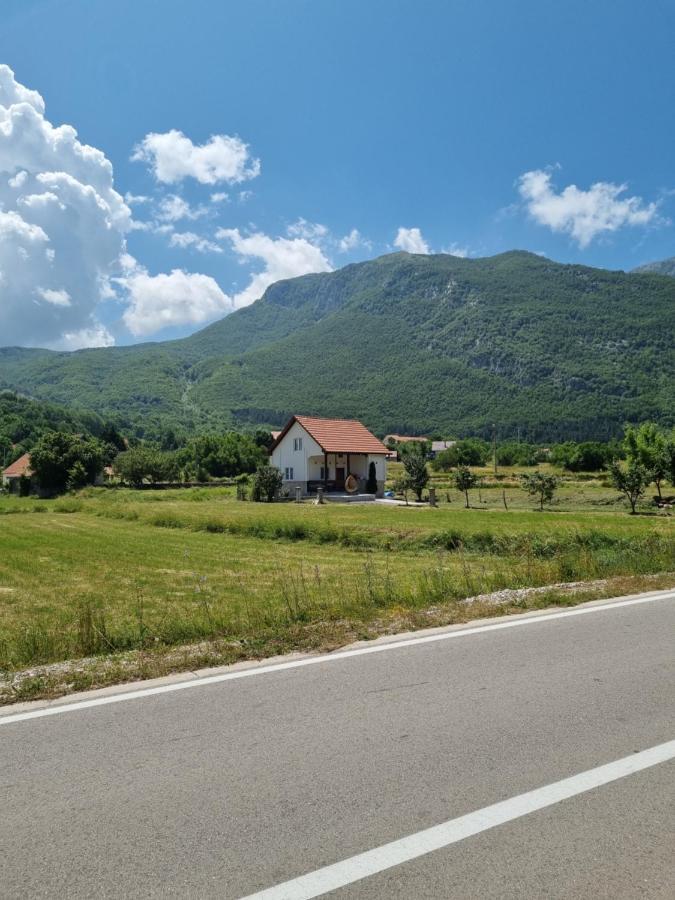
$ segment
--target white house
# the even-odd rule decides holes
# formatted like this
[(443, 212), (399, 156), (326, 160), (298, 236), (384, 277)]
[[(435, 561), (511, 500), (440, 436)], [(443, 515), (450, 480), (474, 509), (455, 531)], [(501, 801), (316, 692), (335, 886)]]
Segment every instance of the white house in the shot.
[(355, 493), (365, 491), (371, 463), (374, 463), (378, 497), (382, 496), (386, 477), (386, 461), (389, 450), (363, 424), (355, 420), (332, 419), (303, 416), (293, 416), (276, 438), (270, 450), (270, 463), (281, 470), (283, 478), (283, 487), (293, 493), (298, 485), (304, 495), (313, 493), (321, 486), (327, 491)]

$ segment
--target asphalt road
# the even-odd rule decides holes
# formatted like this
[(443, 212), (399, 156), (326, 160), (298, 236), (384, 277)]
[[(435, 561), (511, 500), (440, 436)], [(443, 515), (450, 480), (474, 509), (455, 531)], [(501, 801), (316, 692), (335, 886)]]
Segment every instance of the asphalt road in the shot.
[[(0, 897), (5, 898), (189, 897), (239, 898), (290, 881), (290, 887), (274, 896), (305, 897), (293, 880), (427, 829), (615, 761), (630, 758), (675, 739), (675, 593), (645, 603), (541, 616), (523, 626), (451, 629), (452, 637), (281, 669), (266, 666), (245, 677), (85, 708), (66, 704), (59, 714), (15, 721), (0, 714)], [(675, 760), (671, 758), (503, 823), (330, 891), (329, 896), (357, 898), (670, 898), (675, 895)]]

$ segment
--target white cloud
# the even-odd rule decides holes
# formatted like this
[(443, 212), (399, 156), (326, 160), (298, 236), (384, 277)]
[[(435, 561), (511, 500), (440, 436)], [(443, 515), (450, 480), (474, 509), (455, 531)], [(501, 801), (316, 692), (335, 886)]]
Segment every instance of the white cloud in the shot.
[(38, 93), (18, 84), (10, 67), (0, 64), (0, 271), (3, 276), (0, 328), (2, 343), (35, 346), (81, 346), (91, 338), (100, 343), (111, 339), (96, 318), (97, 305), (104, 297), (109, 277), (117, 271), (127, 231), (131, 228), (131, 210), (113, 186), (113, 171), (110, 162), (100, 150), (81, 143), (71, 125), (53, 126), (44, 116), (44, 102)]
[(363, 247), (367, 249), (372, 249), (372, 243), (361, 235), (358, 229), (352, 228), (350, 232), (342, 237), (338, 242), (338, 248), (341, 253), (348, 253), (360, 247)]
[(99, 324), (90, 328), (84, 329), (74, 332), (67, 332), (59, 339), (50, 345), (51, 349), (57, 350), (68, 351), (76, 350), (85, 347), (90, 348), (114, 346), (114, 338), (104, 326)]
[(467, 258), (471, 252), (468, 247), (462, 246), (455, 242), (454, 242), (447, 247), (443, 249), (443, 253), (461, 258)]
[(67, 291), (50, 289), (38, 288), (37, 292), (46, 302), (56, 306), (67, 307), (72, 305), (70, 296)]
[(151, 198), (146, 195), (135, 195), (130, 192), (125, 192), (124, 199), (128, 206), (146, 204), (150, 202)]
[(169, 194), (162, 198), (159, 202), (156, 215), (159, 220), (163, 222), (175, 222), (182, 219), (195, 220), (207, 214), (208, 210), (201, 206), (194, 208), (186, 201), (181, 197), (175, 194)]
[(176, 232), (171, 235), (170, 242), (171, 246), (185, 249), (191, 247), (200, 252), (205, 253), (211, 252), (218, 253), (223, 253), (222, 247), (215, 243), (203, 237), (192, 232)]
[(328, 231), (327, 227), (319, 223), (313, 223), (301, 217), (295, 222), (291, 224), (287, 227), (287, 234), (291, 237), (303, 238), (309, 241), (321, 242), (328, 235)]
[(129, 273), (120, 282), (127, 290), (131, 301), (123, 316), (124, 322), (134, 336), (145, 336), (170, 326), (202, 324), (232, 311), (232, 300), (221, 289), (213, 278), (203, 274), (189, 273), (177, 268), (167, 274), (151, 275), (141, 266), (132, 267), (131, 260)]
[(229, 198), (229, 194), (226, 192), (215, 192), (210, 194), (210, 198), (211, 202), (215, 204), (226, 202), (228, 202)]
[(624, 196), (628, 185), (605, 182), (596, 182), (587, 190), (580, 189), (575, 185), (569, 185), (558, 194), (552, 184), (551, 172), (543, 170), (533, 170), (523, 174), (518, 181), (518, 190), (531, 217), (539, 224), (549, 227), (552, 231), (567, 233), (583, 248), (589, 245), (595, 237), (603, 233), (614, 232), (625, 226), (642, 226), (659, 221), (657, 203), (645, 204), (642, 198), (635, 196)]
[(394, 241), (394, 246), (401, 250), (411, 253), (418, 254), (429, 254), (431, 251), (429, 245), (423, 237), (420, 229), (416, 227), (410, 228), (399, 227), (396, 237)]
[(259, 232), (244, 236), (236, 229), (219, 229), (216, 235), (216, 239), (229, 241), (234, 251), (242, 262), (252, 259), (260, 259), (264, 264), (263, 270), (252, 275), (248, 286), (232, 298), (235, 308), (249, 305), (261, 296), (269, 285), (279, 280), (316, 272), (331, 271), (332, 267), (321, 248), (312, 244), (305, 238), (272, 238)]
[(248, 145), (237, 136), (213, 135), (204, 145), (196, 145), (181, 131), (174, 129), (165, 133), (148, 133), (134, 150), (132, 160), (145, 161), (149, 164), (157, 180), (164, 183), (174, 184), (190, 176), (202, 184), (239, 183), (256, 177), (260, 171), (260, 161), (250, 156)]

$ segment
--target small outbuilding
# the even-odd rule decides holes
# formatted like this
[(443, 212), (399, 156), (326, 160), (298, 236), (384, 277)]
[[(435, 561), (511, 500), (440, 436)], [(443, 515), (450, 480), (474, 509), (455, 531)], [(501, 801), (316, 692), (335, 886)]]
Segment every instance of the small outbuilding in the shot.
[(26, 485), (25, 490), (30, 491), (32, 484), (33, 472), (31, 468), (30, 453), (25, 453), (2, 471), (2, 485), (11, 493), (22, 493), (22, 485)]
[(365, 493), (371, 465), (375, 466), (376, 496), (383, 496), (388, 448), (358, 420), (324, 418), (296, 415), (291, 418), (276, 438), (270, 450), (270, 463), (282, 471), (283, 487), (292, 494), (299, 486), (303, 496), (315, 493), (319, 487), (328, 492), (355, 494)]

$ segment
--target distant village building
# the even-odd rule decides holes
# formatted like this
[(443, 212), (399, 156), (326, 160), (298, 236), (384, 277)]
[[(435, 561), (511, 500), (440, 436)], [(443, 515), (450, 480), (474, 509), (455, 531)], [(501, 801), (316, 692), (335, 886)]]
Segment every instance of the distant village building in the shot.
[(303, 496), (316, 492), (319, 486), (327, 492), (365, 493), (371, 463), (374, 464), (377, 485), (376, 496), (383, 496), (386, 474), (386, 459), (390, 451), (358, 420), (332, 419), (297, 415), (292, 417), (276, 438), (270, 450), (270, 463), (282, 472), (283, 488), (292, 494), (298, 486)]
[(411, 436), (395, 434), (389, 434), (384, 437), (383, 442), (385, 445), (412, 442), (430, 443), (430, 438), (423, 436)]
[(30, 453), (25, 453), (14, 462), (2, 471), (2, 485), (11, 493), (20, 493), (23, 485), (25, 485), (24, 490), (29, 491), (33, 485), (33, 473), (30, 463)]
[(389, 434), (384, 437), (383, 442), (389, 449), (388, 459), (393, 460), (398, 460), (399, 456), (398, 445), (413, 442), (425, 444), (430, 444), (430, 438), (423, 436), (414, 436), (395, 434)]
[(441, 440), (439, 441), (432, 441), (431, 444), (430, 458), (434, 459), (438, 454), (456, 445), (456, 441), (452, 440)]

